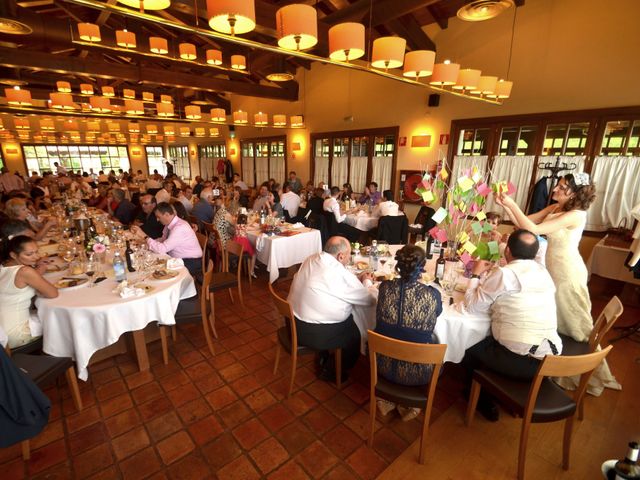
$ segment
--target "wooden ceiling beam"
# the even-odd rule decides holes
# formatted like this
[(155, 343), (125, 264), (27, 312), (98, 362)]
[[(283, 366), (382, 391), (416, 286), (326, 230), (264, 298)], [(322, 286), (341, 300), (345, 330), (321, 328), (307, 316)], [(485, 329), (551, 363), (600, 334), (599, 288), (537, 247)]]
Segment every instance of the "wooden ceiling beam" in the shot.
[(430, 50), (435, 51), (436, 47), (434, 43), (422, 29), (418, 23), (412, 15), (406, 15), (400, 18), (392, 20), (388, 23), (389, 27), (396, 33), (407, 40), (408, 45), (410, 46), (411, 50)]
[[(403, 16), (426, 6), (436, 3), (441, 0), (378, 0), (373, 2), (372, 25), (375, 26), (382, 24)], [(326, 16), (322, 20), (323, 23), (330, 25), (350, 21), (362, 21), (367, 27), (369, 22), (369, 12), (372, 3), (371, 0), (358, 0), (344, 8)]]
[(214, 92), (227, 92), (256, 97), (270, 98), (284, 100), (298, 100), (298, 90), (297, 86), (287, 89), (246, 83), (222, 79), (152, 68), (144, 68), (132, 65), (118, 65), (67, 57), (56, 56), (40, 52), (31, 52), (27, 55), (16, 49), (0, 47), (0, 62), (3, 66), (36, 70), (43, 70), (62, 74), (87, 75), (113, 80), (120, 79), (129, 82), (141, 84), (158, 85), (169, 87), (186, 88)]

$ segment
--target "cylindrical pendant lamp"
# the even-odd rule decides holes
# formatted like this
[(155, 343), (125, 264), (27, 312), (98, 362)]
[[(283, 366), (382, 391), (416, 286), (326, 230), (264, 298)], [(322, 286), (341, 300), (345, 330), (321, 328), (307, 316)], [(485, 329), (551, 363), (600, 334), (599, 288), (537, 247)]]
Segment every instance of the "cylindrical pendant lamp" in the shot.
[(73, 101), (71, 94), (67, 93), (56, 92), (52, 92), (50, 95), (51, 107), (55, 109), (71, 110), (77, 108)]
[(118, 2), (133, 8), (140, 10), (162, 10), (168, 8), (170, 5), (170, 0), (118, 0)]
[(66, 81), (57, 81), (56, 83), (56, 87), (58, 92), (69, 93), (72, 91), (70, 83)]
[(90, 121), (88, 122), (87, 123), (87, 130), (91, 132), (98, 132), (101, 130), (99, 121)]
[(13, 105), (29, 106), (33, 104), (31, 94), (29, 90), (22, 89), (18, 88), (5, 88), (5, 94), (8, 104)]
[(198, 137), (204, 137), (206, 133), (206, 132), (205, 128), (201, 127), (196, 127), (195, 130), (195, 136)]
[(224, 109), (222, 108), (212, 108), (210, 112), (211, 121), (218, 122), (225, 122), (226, 120), (226, 113)]
[(291, 116), (291, 122), (290, 120), (291, 127), (296, 128), (304, 127), (303, 116), (299, 115), (294, 115), (296, 116)]
[(233, 122), (236, 124), (247, 124), (248, 122), (248, 113), (245, 111), (239, 110), (233, 112)]
[(80, 89), (82, 94), (88, 95), (92, 95), (94, 94), (94, 90), (92, 85), (90, 84), (82, 83), (84, 84), (80, 84)]
[(40, 120), (40, 129), (44, 131), (51, 131), (55, 130), (54, 120), (46, 118)]
[(135, 97), (135, 91), (131, 89), (123, 89), (123, 97), (126, 99), (134, 99)]
[(140, 124), (136, 122), (130, 122), (128, 125), (128, 131), (131, 133), (139, 133), (140, 131)]
[(78, 32), (80, 39), (89, 42), (100, 42), (101, 38), (100, 29), (98, 25), (90, 23), (78, 23)]
[(317, 44), (317, 13), (314, 7), (304, 4), (291, 4), (279, 9), (276, 13), (276, 29), (278, 37), (278, 45), (283, 48), (291, 50), (303, 50), (308, 49)]
[(222, 52), (219, 50), (213, 49), (209, 49), (207, 50), (206, 51), (206, 60), (207, 64), (214, 65), (220, 65), (223, 63), (222, 60)]
[(157, 125), (151, 124), (150, 124), (146, 126), (146, 128), (147, 134), (154, 135), (158, 133), (158, 130)]
[(136, 48), (136, 37), (134, 33), (126, 30), (116, 30), (116, 44), (121, 47), (126, 48)]
[(511, 91), (513, 86), (513, 82), (500, 79), (496, 84), (495, 91), (491, 94), (486, 95), (490, 98), (505, 99), (510, 97)]
[(479, 80), (481, 75), (481, 71), (476, 69), (460, 69), (458, 75), (456, 84), (451, 87), (455, 90), (474, 90), (478, 85)]
[(179, 135), (182, 137), (189, 137), (191, 133), (189, 127), (180, 127), (179, 131)]
[(373, 43), (373, 48), (371, 66), (375, 68), (380, 68), (384, 69), (397, 68), (403, 65), (406, 46), (406, 41), (404, 38), (391, 36), (377, 38)]
[(163, 55), (168, 53), (168, 44), (167, 39), (160, 37), (149, 37), (150, 52)]
[(142, 97), (143, 101), (148, 102), (154, 102), (154, 94), (151, 92), (142, 92)]
[(255, 114), (254, 115), (254, 124), (257, 126), (264, 126), (268, 125), (268, 114), (260, 112)]
[(195, 60), (197, 57), (196, 48), (194, 44), (188, 43), (179, 43), (179, 54), (180, 58), (187, 60)]
[(173, 135), (175, 134), (175, 130), (174, 126), (170, 125), (167, 125), (163, 127), (164, 134), (167, 135)]
[(138, 100), (126, 99), (124, 103), (125, 109), (125, 113), (133, 115), (140, 115), (144, 114), (144, 105), (142, 101)]
[(287, 122), (286, 115), (280, 114), (277, 114), (273, 115), (273, 122), (274, 126), (279, 127), (281, 127), (286, 126)]
[(435, 64), (432, 76), (429, 82), (430, 85), (439, 86), (446, 86), (455, 85), (457, 80), (460, 68), (460, 64), (452, 63), (446, 59), (443, 63)]
[(231, 66), (233, 69), (240, 70), (246, 70), (246, 57), (242, 55), (232, 55), (231, 58)]
[(25, 118), (14, 118), (14, 127), (19, 130), (25, 130), (30, 129), (30, 124), (29, 119)]
[(189, 105), (185, 107), (185, 117), (188, 119), (200, 119), (202, 115), (201, 114), (201, 109), (199, 106), (195, 105)]
[(89, 102), (92, 110), (99, 113), (107, 113), (112, 111), (112, 108), (110, 104), (110, 99), (106, 97), (94, 96), (89, 97)]
[(114, 97), (115, 95), (115, 90), (113, 87), (109, 86), (103, 86), (101, 90), (102, 90), (102, 92), (103, 96), (108, 97)]
[(478, 82), (477, 87), (471, 90), (471, 94), (475, 94), (490, 95), (494, 93), (498, 79), (494, 76), (481, 76)]
[(171, 117), (175, 115), (174, 111), (174, 107), (173, 104), (169, 103), (158, 103), (156, 104), (157, 110), (157, 115), (161, 117)]
[(404, 65), (403, 76), (408, 77), (412, 77), (416, 79), (431, 75), (433, 71), (435, 59), (435, 52), (428, 50), (416, 50), (406, 53), (404, 60)]
[(209, 128), (209, 136), (213, 137), (217, 137), (220, 135), (219, 130), (218, 128), (212, 127), (213, 128)]
[(329, 50), (331, 59), (341, 61), (350, 61), (362, 57), (365, 52), (365, 28), (363, 24), (352, 22), (345, 22), (334, 26), (330, 28), (328, 33), (329, 37)]
[(209, 26), (214, 30), (219, 32), (233, 35), (246, 33), (252, 31), (255, 27), (255, 7), (254, 0), (207, 0), (207, 11), (209, 19)]

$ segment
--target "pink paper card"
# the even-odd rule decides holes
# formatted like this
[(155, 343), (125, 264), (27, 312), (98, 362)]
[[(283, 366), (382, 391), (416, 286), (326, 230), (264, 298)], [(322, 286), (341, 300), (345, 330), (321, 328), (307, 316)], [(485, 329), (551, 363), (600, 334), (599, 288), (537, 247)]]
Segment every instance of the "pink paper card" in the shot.
[(477, 189), (478, 194), (484, 197), (488, 196), (491, 192), (492, 191), (490, 187), (485, 183), (483, 182), (476, 187)]
[(511, 195), (517, 191), (515, 190), (517, 190), (515, 186), (512, 182), (508, 182), (507, 187), (507, 194), (510, 195)]
[(446, 242), (447, 240), (447, 235), (445, 230), (439, 229), (436, 235), (437, 240), (442, 243)]
[(474, 260), (468, 252), (464, 251), (460, 257), (460, 259), (466, 266), (470, 261)]

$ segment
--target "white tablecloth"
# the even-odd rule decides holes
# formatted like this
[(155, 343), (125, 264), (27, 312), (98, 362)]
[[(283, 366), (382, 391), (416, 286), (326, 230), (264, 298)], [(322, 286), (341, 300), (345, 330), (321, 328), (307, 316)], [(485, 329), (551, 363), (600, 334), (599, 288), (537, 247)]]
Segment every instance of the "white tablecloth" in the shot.
[(595, 274), (607, 278), (634, 284), (640, 285), (640, 279), (634, 278), (632, 272), (625, 266), (625, 260), (629, 253), (628, 249), (611, 246), (605, 246), (604, 238), (595, 245), (587, 262), (587, 268), (590, 274)]
[(369, 231), (377, 227), (379, 221), (379, 217), (371, 215), (360, 210), (360, 214), (356, 214), (352, 213), (347, 214), (347, 218), (346, 222), (350, 225), (360, 230), (365, 231)]
[[(117, 284), (114, 279), (107, 279), (90, 288), (86, 284), (69, 289), (60, 290), (59, 296), (54, 299), (46, 299), (39, 297), (36, 303), (39, 317), (43, 325), (43, 351), (54, 356), (71, 357), (76, 360), (79, 378), (85, 381), (88, 377), (88, 366), (91, 356), (97, 351), (117, 342), (122, 334), (143, 329), (150, 323), (155, 321), (164, 325), (175, 325), (174, 314), (181, 299), (192, 297), (197, 294), (193, 279), (185, 267), (181, 267), (178, 276), (173, 279), (158, 281), (151, 278), (144, 282), (155, 289), (140, 297), (122, 299), (113, 291)], [(129, 274), (130, 283), (140, 279), (140, 273)]]
[(266, 265), (269, 276), (269, 282), (272, 283), (279, 277), (279, 268), (285, 268), (302, 263), (309, 256), (322, 251), (322, 242), (319, 230), (306, 228), (302, 228), (300, 233), (289, 237), (275, 236), (268, 236), (263, 234), (258, 230), (248, 229), (247, 236), (256, 249), (257, 253), (257, 260)]
[[(463, 312), (461, 302), (465, 295), (457, 291), (453, 293), (454, 304), (449, 306), (449, 298), (441, 291), (443, 311), (437, 320), (434, 330), (438, 343), (447, 344), (444, 361), (457, 363), (461, 362), (464, 356), (465, 350), (483, 340), (490, 332), (490, 319), (489, 315), (473, 314)], [(364, 355), (364, 346), (366, 341), (368, 329), (374, 330), (376, 325), (376, 306), (366, 307), (353, 307), (353, 314), (354, 320), (360, 331), (362, 340), (362, 352)], [(426, 271), (432, 273), (435, 269), (435, 259), (427, 261)], [(461, 277), (457, 280), (460, 285), (466, 285), (468, 279)], [(400, 246), (390, 245), (390, 251), (395, 252)], [(447, 269), (456, 266), (448, 262)], [(384, 272), (389, 272), (389, 263), (385, 268)], [(435, 285), (440, 291), (440, 286)]]

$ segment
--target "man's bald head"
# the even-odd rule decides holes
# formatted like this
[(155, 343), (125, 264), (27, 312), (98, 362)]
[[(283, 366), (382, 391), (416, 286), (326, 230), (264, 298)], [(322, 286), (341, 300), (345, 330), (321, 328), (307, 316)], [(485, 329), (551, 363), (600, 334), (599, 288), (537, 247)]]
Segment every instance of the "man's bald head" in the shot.
[(508, 253), (511, 258), (507, 258), (507, 260), (532, 260), (536, 257), (539, 247), (539, 243), (536, 235), (529, 231), (524, 229), (516, 229), (509, 237), (507, 245)]
[(348, 241), (345, 237), (337, 236), (333, 236), (328, 239), (323, 250), (327, 253), (333, 256), (337, 259), (343, 263), (340, 257), (349, 257), (351, 249)]

